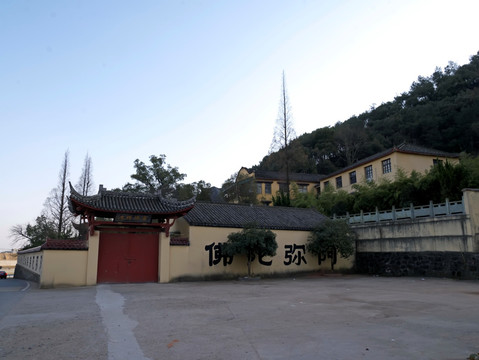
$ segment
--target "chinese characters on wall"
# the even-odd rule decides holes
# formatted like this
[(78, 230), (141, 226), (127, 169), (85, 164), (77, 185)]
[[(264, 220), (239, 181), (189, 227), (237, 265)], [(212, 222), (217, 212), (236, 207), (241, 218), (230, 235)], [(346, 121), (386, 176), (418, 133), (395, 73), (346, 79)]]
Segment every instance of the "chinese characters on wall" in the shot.
[[(305, 245), (289, 244), (284, 246), (284, 259), (283, 264), (287, 266), (292, 265), (297, 265), (308, 264), (305, 257), (306, 249)], [(227, 256), (222, 253), (222, 243), (216, 243), (214, 242), (210, 244), (205, 246), (205, 249), (208, 253), (208, 263), (210, 267), (215, 266), (221, 263), (225, 266), (232, 264), (233, 260), (233, 256)], [(272, 265), (273, 260), (265, 261), (261, 255), (258, 260), (261, 265), (268, 266)]]
[(302, 263), (307, 264), (306, 260), (304, 256), (305, 252), (306, 252), (305, 245), (298, 245), (295, 244), (291, 245), (285, 245), (285, 258), (284, 265), (289, 265), (293, 264), (297, 265), (301, 265)]
[(151, 223), (151, 215), (130, 214), (116, 214), (115, 217), (115, 222), (121, 222), (140, 223)]
[(215, 244), (215, 242), (205, 246), (205, 250), (208, 251), (209, 255), (209, 266), (211, 266), (218, 265), (222, 260), (224, 266), (231, 264), (233, 260), (233, 256), (227, 256), (222, 253), (222, 243)]

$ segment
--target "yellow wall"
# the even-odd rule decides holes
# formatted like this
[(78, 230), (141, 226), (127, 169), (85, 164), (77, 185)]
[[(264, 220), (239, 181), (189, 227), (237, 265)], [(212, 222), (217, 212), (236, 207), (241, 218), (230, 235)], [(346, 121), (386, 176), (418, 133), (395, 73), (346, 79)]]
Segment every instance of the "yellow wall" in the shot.
[[(269, 182), (267, 183), (271, 183), (271, 192), (272, 193), (268, 194), (265, 192), (265, 188), (266, 182), (259, 183), (261, 184), (261, 193), (256, 192), (256, 195), (258, 202), (272, 202), (272, 197), (276, 195), (279, 191), (279, 183), (276, 181)], [(257, 191), (257, 189), (255, 184), (255, 191)]]
[(471, 251), (475, 252), (479, 252), (479, 189), (463, 189), (463, 196), (465, 211), (466, 214), (468, 214), (469, 224), (469, 228), (468, 230), (472, 237), (472, 242), (473, 242)]
[(165, 283), (169, 282), (170, 276), (171, 257), (170, 246), (170, 238), (165, 236), (164, 233), (159, 233), (159, 252), (158, 257), (159, 255), (158, 268), (158, 278), (160, 283)]
[[(235, 256), (230, 264), (224, 265), (223, 259), (216, 256), (218, 244), (226, 242), (228, 234), (242, 230), (237, 228), (221, 228), (189, 226), (184, 219), (180, 217), (172, 230), (180, 232), (180, 236), (189, 238), (190, 246), (171, 246), (168, 238), (162, 232), (159, 238), (160, 243), (159, 254), (159, 282), (166, 282), (184, 279), (198, 279), (231, 278), (247, 275), (247, 265), (245, 256)], [(95, 285), (97, 280), (98, 254), (100, 231), (96, 231), (94, 235), (89, 237), (89, 250), (45, 250), (29, 253), (19, 257), (19, 263), (40, 275), (40, 288), (47, 288), (70, 286), (76, 286)], [(253, 263), (252, 270), (255, 275), (271, 275), (323, 270), (330, 270), (330, 259), (325, 260), (319, 267), (318, 259), (305, 251), (305, 244), (310, 233), (306, 231), (283, 231), (274, 231), (277, 235), (278, 248), (276, 257), (270, 258), (265, 258), (264, 261), (272, 261), (270, 266), (260, 264), (257, 258)], [(338, 258), (338, 262), (334, 267), (338, 270), (352, 269), (354, 257), (347, 259)], [(289, 260), (290, 264), (284, 264)], [(293, 246), (297, 247), (294, 252)]]
[(177, 237), (188, 237), (189, 231), (189, 226), (187, 222), (182, 218), (180, 218), (176, 220), (170, 232), (170, 233), (175, 232), (179, 232), (179, 236)]
[(238, 173), (237, 180), (238, 178), (243, 179), (247, 177), (254, 177), (254, 172), (250, 173), (249, 173), (247, 169), (243, 167), (243, 169), (242, 167)]
[[(170, 280), (184, 279), (228, 278), (247, 275), (247, 265), (245, 256), (235, 256), (231, 264), (225, 266), (222, 258), (219, 263), (210, 265), (210, 252), (204, 248), (213, 244), (211, 252), (213, 263), (215, 262), (215, 250), (214, 246), (227, 241), (227, 237), (230, 233), (242, 231), (237, 228), (219, 228), (190, 226), (188, 234), (190, 246), (170, 246)], [(272, 258), (264, 258), (265, 262), (272, 260), (271, 266), (261, 265), (256, 258), (251, 269), (255, 275), (270, 275), (322, 270), (330, 270), (330, 259), (325, 260), (319, 267), (317, 258), (300, 249), (290, 253), (291, 257), (287, 259), (285, 245), (296, 246), (305, 245), (310, 232), (306, 231), (295, 231), (275, 230), (278, 246), (277, 255)], [(353, 265), (353, 257), (345, 260), (339, 257), (335, 269), (340, 270), (351, 269)], [(177, 223), (187, 222), (183, 219), (179, 219)], [(296, 261), (292, 261), (295, 255), (299, 255)], [(285, 265), (284, 261), (292, 263)], [(187, 235), (182, 232), (182, 236)]]
[[(278, 182), (279, 181), (272, 181), (272, 182), (264, 180), (265, 181), (259, 180), (255, 182), (261, 184), (261, 193), (257, 193), (257, 198), (259, 202), (269, 201), (270, 202), (272, 201), (272, 197), (277, 195), (277, 194), (280, 190), (280, 186)], [(306, 185), (307, 183), (307, 187), (305, 192), (314, 192), (315, 188), (315, 185), (317, 185), (317, 183), (297, 182), (292, 181), (290, 186), (298, 186), (298, 190), (300, 185)], [(265, 191), (265, 183), (271, 183), (271, 194), (267, 194)], [(256, 191), (256, 186), (255, 189)]]
[(88, 251), (76, 250), (43, 250), (43, 263), (40, 281), (40, 287), (43, 288), (59, 287), (64, 286), (86, 286), (87, 262)]
[(88, 241), (88, 245), (87, 266), (86, 285), (96, 285), (97, 283), (98, 258), (99, 252), (99, 243), (100, 231), (95, 231), (94, 235), (90, 235)]
[(413, 171), (424, 173), (428, 170), (434, 165), (433, 161), (437, 159), (442, 160), (444, 163), (449, 162), (455, 165), (459, 160), (456, 158), (451, 158), (431, 156), (421, 155), (414, 155), (396, 152), (395, 154), (397, 158), (397, 169), (403, 169), (408, 175)]
[[(342, 177), (342, 186), (341, 190), (348, 192), (353, 192), (353, 184), (350, 183), (350, 173), (356, 170), (356, 184), (360, 184), (366, 182), (365, 173), (365, 167), (372, 165), (373, 175), (373, 181), (377, 182), (383, 179), (395, 180), (394, 179), (400, 169), (408, 176), (413, 171), (424, 173), (433, 166), (433, 161), (437, 159), (447, 162), (446, 160), (453, 163), (457, 163), (457, 159), (433, 156), (410, 154), (394, 152), (387, 155), (369, 162), (363, 163), (356, 167), (335, 175), (325, 178), (321, 180), (321, 191), (325, 191), (325, 183), (329, 181), (329, 185), (336, 189), (336, 178), (340, 176)], [(391, 172), (389, 173), (383, 174), (382, 161), (387, 159), (391, 159)]]

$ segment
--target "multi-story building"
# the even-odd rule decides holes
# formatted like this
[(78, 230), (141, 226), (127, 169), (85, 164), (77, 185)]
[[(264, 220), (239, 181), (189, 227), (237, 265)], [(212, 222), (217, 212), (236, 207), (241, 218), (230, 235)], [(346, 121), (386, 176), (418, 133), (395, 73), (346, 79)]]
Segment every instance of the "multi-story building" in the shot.
[(388, 179), (393, 180), (400, 169), (406, 174), (410, 174), (413, 170), (423, 174), (438, 162), (446, 162), (457, 163), (459, 158), (459, 154), (450, 153), (409, 144), (403, 143), (402, 144), (369, 157), (360, 160), (349, 166), (327, 175), (321, 178), (319, 187), (320, 191), (324, 191), (327, 186), (331, 186), (335, 189), (339, 189), (349, 192), (353, 192), (353, 185), (368, 181), (373, 181), (377, 182), (383, 179)]
[[(358, 161), (351, 165), (327, 175), (296, 173), (290, 173), (290, 183), (298, 187), (298, 191), (304, 193), (313, 191), (319, 193), (329, 186), (336, 190), (353, 191), (353, 185), (373, 181), (377, 182), (383, 179), (394, 180), (399, 171), (403, 171), (407, 176), (413, 171), (423, 174), (438, 162), (445, 162), (458, 163), (459, 155), (455, 153), (450, 153), (409, 144), (403, 142), (402, 144)], [(239, 172), (237, 180), (242, 181), (251, 179), (255, 180), (256, 194), (258, 202), (268, 205), (272, 204), (272, 197), (281, 191), (286, 189), (286, 174), (282, 172), (254, 170), (243, 167)]]

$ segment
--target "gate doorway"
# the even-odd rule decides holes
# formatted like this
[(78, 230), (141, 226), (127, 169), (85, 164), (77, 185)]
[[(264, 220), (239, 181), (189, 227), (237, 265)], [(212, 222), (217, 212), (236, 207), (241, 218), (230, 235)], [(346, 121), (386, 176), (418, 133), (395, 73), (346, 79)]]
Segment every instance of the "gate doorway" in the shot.
[(159, 235), (159, 232), (150, 232), (109, 232), (101, 231), (99, 245), (97, 283), (129, 283), (158, 282)]

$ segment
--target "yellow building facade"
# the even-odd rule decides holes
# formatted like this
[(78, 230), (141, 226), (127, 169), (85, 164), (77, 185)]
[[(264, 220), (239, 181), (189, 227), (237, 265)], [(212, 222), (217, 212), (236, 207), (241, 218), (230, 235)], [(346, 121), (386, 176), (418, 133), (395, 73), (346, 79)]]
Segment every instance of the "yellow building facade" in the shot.
[(398, 146), (361, 160), (347, 167), (330, 174), (322, 178), (319, 187), (322, 192), (329, 186), (337, 190), (343, 190), (350, 193), (354, 190), (353, 185), (360, 184), (369, 181), (379, 182), (383, 179), (394, 180), (399, 171), (403, 171), (407, 175), (414, 171), (424, 174), (429, 169), (438, 162), (446, 162), (457, 163), (459, 158), (459, 154), (454, 154), (403, 143)]
[[(252, 179), (255, 183), (255, 187), (256, 197), (259, 203), (266, 205), (272, 204), (272, 198), (282, 191), (285, 191), (287, 182), (285, 173), (281, 172), (254, 170), (242, 167), (238, 173), (237, 182)], [(290, 173), (290, 184), (297, 187), (299, 193), (304, 193), (314, 191), (319, 184), (321, 175), (316, 174), (294, 173)]]

